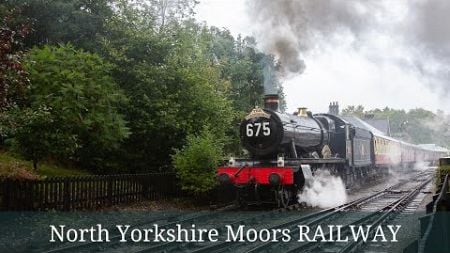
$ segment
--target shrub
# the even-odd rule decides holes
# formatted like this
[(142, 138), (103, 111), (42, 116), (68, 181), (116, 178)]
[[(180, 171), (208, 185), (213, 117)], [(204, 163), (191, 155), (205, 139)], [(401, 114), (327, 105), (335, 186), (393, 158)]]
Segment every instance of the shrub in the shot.
[(198, 135), (188, 135), (187, 139), (187, 143), (182, 150), (178, 150), (173, 157), (173, 164), (181, 181), (182, 189), (195, 194), (198, 194), (206, 192), (213, 188), (216, 184), (215, 171), (222, 158), (222, 154), (223, 144), (215, 138), (209, 129), (205, 129)]

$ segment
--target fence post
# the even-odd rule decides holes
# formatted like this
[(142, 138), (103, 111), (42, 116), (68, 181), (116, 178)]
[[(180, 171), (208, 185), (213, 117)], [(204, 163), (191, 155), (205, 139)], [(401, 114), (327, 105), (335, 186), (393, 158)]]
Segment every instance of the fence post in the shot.
[(69, 180), (66, 176), (66, 178), (64, 178), (64, 182), (63, 187), (64, 187), (63, 200), (63, 207), (64, 211), (69, 211), (70, 209), (70, 205), (71, 199), (70, 192), (71, 185)]
[(141, 183), (142, 181), (142, 186), (143, 190), (142, 192), (144, 200), (145, 199), (149, 199), (149, 176), (147, 175), (143, 177)]
[(107, 178), (107, 194), (108, 204), (111, 206), (113, 204), (112, 193), (113, 192), (112, 185), (112, 179), (114, 179), (110, 176), (105, 177)]

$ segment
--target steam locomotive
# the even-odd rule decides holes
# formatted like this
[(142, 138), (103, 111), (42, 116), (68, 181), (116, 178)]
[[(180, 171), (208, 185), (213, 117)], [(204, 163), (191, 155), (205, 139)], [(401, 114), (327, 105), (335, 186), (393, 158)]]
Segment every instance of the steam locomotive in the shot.
[(231, 158), (226, 165), (218, 168), (217, 175), (219, 183), (224, 186), (230, 186), (235, 189), (237, 201), (243, 206), (251, 202), (260, 203), (270, 202), (275, 203), (279, 206), (287, 206), (296, 199), (297, 194), (302, 191), (307, 183), (312, 180), (315, 172), (319, 169), (328, 170), (331, 174), (341, 177), (347, 187), (375, 175), (388, 174), (389, 169), (401, 167), (411, 168), (417, 161), (432, 162), (447, 154), (448, 150), (440, 148), (419, 146), (403, 142), (390, 137), (356, 117), (347, 117), (339, 116), (337, 103), (330, 104), (330, 112), (326, 114), (312, 114), (304, 108), (299, 108), (297, 112), (291, 115), (279, 112), (279, 98), (277, 94), (265, 95), (264, 108), (254, 108), (245, 118), (240, 125), (240, 136), (243, 147), (248, 151), (250, 158), (241, 159)]

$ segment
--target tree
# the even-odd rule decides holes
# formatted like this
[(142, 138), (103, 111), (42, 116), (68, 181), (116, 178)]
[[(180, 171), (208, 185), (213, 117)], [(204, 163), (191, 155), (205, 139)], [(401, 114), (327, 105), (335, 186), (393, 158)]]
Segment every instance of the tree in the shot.
[(2, 18), (0, 21), (0, 147), (9, 134), (10, 136), (15, 128), (7, 114), (7, 111), (13, 107), (24, 102), (25, 98), (25, 92), (29, 85), (27, 74), (23, 67), (22, 61), (23, 53), (21, 49), (21, 42), (30, 31), (29, 27), (23, 24), (14, 24), (12, 21), (12, 17), (16, 14), (14, 9), (7, 9), (0, 5), (0, 15)]
[(398, 110), (387, 107), (380, 109), (376, 109), (365, 111), (363, 106), (349, 106), (343, 110), (343, 115), (354, 115), (359, 117), (363, 117), (366, 115), (373, 115), (374, 118), (383, 119), (389, 119), (391, 134), (392, 137), (408, 142), (419, 144), (433, 143), (447, 148), (450, 142), (450, 137), (448, 134), (448, 120), (442, 112), (435, 114), (433, 112), (420, 108), (412, 109), (408, 111), (402, 110)]
[(20, 108), (19, 112), (22, 116), (18, 118), (21, 123), (15, 136), (19, 146), (19, 150), (36, 164), (39, 160), (51, 157), (59, 158), (64, 161), (70, 159), (86, 167), (92, 166), (97, 169), (104, 152), (117, 148), (120, 142), (129, 135), (122, 115), (118, 113), (118, 106), (125, 101), (123, 95), (109, 75), (112, 66), (102, 60), (99, 56), (76, 49), (69, 45), (56, 47), (46, 46), (42, 48), (35, 48), (29, 52), (26, 58), (26, 69), (29, 73), (31, 84), (28, 96), (30, 107)]
[(364, 111), (364, 107), (361, 105), (355, 106), (351, 105), (342, 110), (342, 115), (348, 116), (352, 115), (354, 116), (363, 117), (365, 113)]
[(173, 23), (180, 24), (185, 20), (194, 16), (194, 8), (199, 2), (195, 0), (150, 0), (150, 4), (147, 6), (151, 8), (153, 14), (156, 18), (159, 26), (159, 31), (163, 32), (165, 28), (168, 24)]
[(210, 60), (207, 49), (210, 44), (208, 29), (193, 22), (187, 21), (181, 24), (169, 23), (163, 32), (156, 29), (157, 23), (149, 22), (140, 18), (144, 15), (151, 15), (144, 9), (145, 14), (127, 5), (120, 11), (120, 15), (109, 22), (110, 35), (104, 49), (105, 57), (117, 66), (114, 72), (114, 78), (130, 99), (130, 103), (121, 110), (125, 115), (132, 133), (129, 139), (124, 142), (119, 157), (131, 172), (165, 169), (172, 166), (171, 155), (185, 144), (187, 135), (192, 134), (198, 134), (204, 125), (209, 125), (216, 138), (221, 139), (226, 135), (226, 131), (232, 126), (234, 115), (230, 103), (227, 98), (229, 82), (221, 78), (219, 68)]
[(113, 6), (116, 0), (34, 0), (30, 1), (26, 0), (7, 0), (1, 4), (8, 8), (15, 8), (17, 12), (14, 18), (17, 22), (23, 22), (34, 29), (25, 40), (25, 45), (30, 48), (36, 45), (43, 45), (48, 44), (55, 45), (69, 42), (77, 47), (93, 52), (93, 50), (98, 48), (98, 37), (105, 33), (104, 24), (113, 14)]

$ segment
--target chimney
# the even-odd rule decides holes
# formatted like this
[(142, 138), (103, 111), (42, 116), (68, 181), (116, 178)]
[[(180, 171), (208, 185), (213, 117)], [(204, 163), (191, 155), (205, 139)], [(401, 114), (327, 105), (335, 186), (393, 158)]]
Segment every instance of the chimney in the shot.
[(338, 102), (331, 102), (329, 105), (329, 114), (338, 115), (339, 115), (339, 106)]
[(264, 108), (267, 109), (274, 111), (278, 111), (279, 107), (279, 95), (277, 94), (266, 94), (264, 98)]

